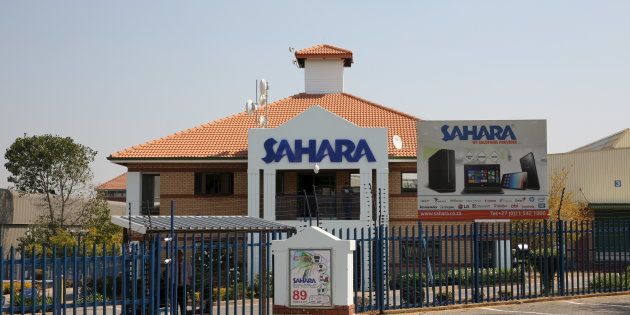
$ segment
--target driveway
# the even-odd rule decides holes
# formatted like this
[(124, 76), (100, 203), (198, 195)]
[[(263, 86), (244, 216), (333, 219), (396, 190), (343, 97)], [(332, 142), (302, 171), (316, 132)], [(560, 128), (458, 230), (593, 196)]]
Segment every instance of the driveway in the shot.
[[(426, 312), (421, 314), (439, 315), (469, 314), (482, 315), (521, 314), (544, 315), (555, 315), (602, 314), (630, 314), (630, 295), (617, 295), (615, 296), (580, 298), (565, 300), (527, 303), (498, 306), (485, 306), (481, 307), (455, 310)], [(419, 314), (421, 313), (408, 313), (411, 314)]]

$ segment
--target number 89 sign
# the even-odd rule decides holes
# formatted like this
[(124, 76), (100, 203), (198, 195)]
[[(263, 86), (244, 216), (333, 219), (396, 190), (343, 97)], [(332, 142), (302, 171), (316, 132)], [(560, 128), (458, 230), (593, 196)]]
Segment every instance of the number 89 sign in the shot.
[(328, 307), (332, 306), (331, 281), (331, 250), (327, 249), (290, 249), (290, 275), (289, 279), (290, 283), (290, 306), (309, 307)]

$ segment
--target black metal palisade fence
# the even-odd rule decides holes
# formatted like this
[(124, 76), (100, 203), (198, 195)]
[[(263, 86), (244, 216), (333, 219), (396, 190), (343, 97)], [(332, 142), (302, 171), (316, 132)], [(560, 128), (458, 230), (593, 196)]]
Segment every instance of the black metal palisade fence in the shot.
[[(356, 312), (413, 308), (554, 296), (581, 295), (590, 293), (624, 291), (630, 289), (630, 273), (627, 269), (630, 259), (630, 221), (555, 221), (449, 224), (416, 224), (404, 227), (386, 227), (329, 230), (337, 237), (357, 240), (357, 249), (354, 254), (354, 295)], [(206, 314), (269, 314), (273, 303), (273, 278), (274, 270), (270, 245), (273, 240), (287, 238), (287, 233), (271, 232), (230, 232), (226, 233), (180, 233), (170, 242), (168, 233), (122, 246), (81, 246), (24, 250), (19, 248), (0, 249), (0, 279), (3, 283), (1, 314), (33, 314), (47, 312), (54, 314), (152, 314), (181, 313), (180, 300), (187, 313)], [(176, 253), (181, 252), (180, 262)]]

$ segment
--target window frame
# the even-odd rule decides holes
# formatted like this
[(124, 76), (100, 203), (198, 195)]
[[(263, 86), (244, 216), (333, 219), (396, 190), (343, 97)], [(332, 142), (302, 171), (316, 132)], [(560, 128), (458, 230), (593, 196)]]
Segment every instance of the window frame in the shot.
[[(402, 195), (403, 194), (416, 194), (418, 191), (418, 185), (417, 172), (401, 172), (401, 181), (400, 186)], [(405, 181), (404, 176), (404, 174), (415, 174), (416, 176), (416, 178), (415, 189), (405, 188), (404, 185)]]
[[(194, 195), (199, 196), (209, 197), (222, 196), (229, 196), (234, 195), (234, 172), (215, 172), (209, 171), (211, 172), (194, 172)], [(210, 193), (206, 192), (206, 186), (205, 184), (207, 175), (229, 176), (229, 180), (230, 186), (228, 192), (224, 192)]]
[[(405, 240), (401, 240), (401, 247), (400, 260), (402, 261), (408, 259), (419, 259), (426, 260), (428, 257), (432, 264), (436, 265), (441, 263), (442, 255), (442, 244), (441, 240), (432, 238), (428, 238), (420, 239), (415, 238), (413, 239)], [(426, 250), (425, 252), (423, 244), (426, 240)]]

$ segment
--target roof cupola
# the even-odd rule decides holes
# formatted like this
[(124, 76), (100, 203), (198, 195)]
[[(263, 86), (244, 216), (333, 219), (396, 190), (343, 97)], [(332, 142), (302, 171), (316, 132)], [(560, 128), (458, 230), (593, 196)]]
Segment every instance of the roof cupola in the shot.
[(305, 69), (305, 92), (308, 94), (325, 94), (340, 93), (344, 92), (343, 85), (343, 75), (344, 67), (350, 67), (353, 62), (353, 53), (348, 50), (325, 44), (322, 44), (296, 51), (295, 54), (298, 66)]

